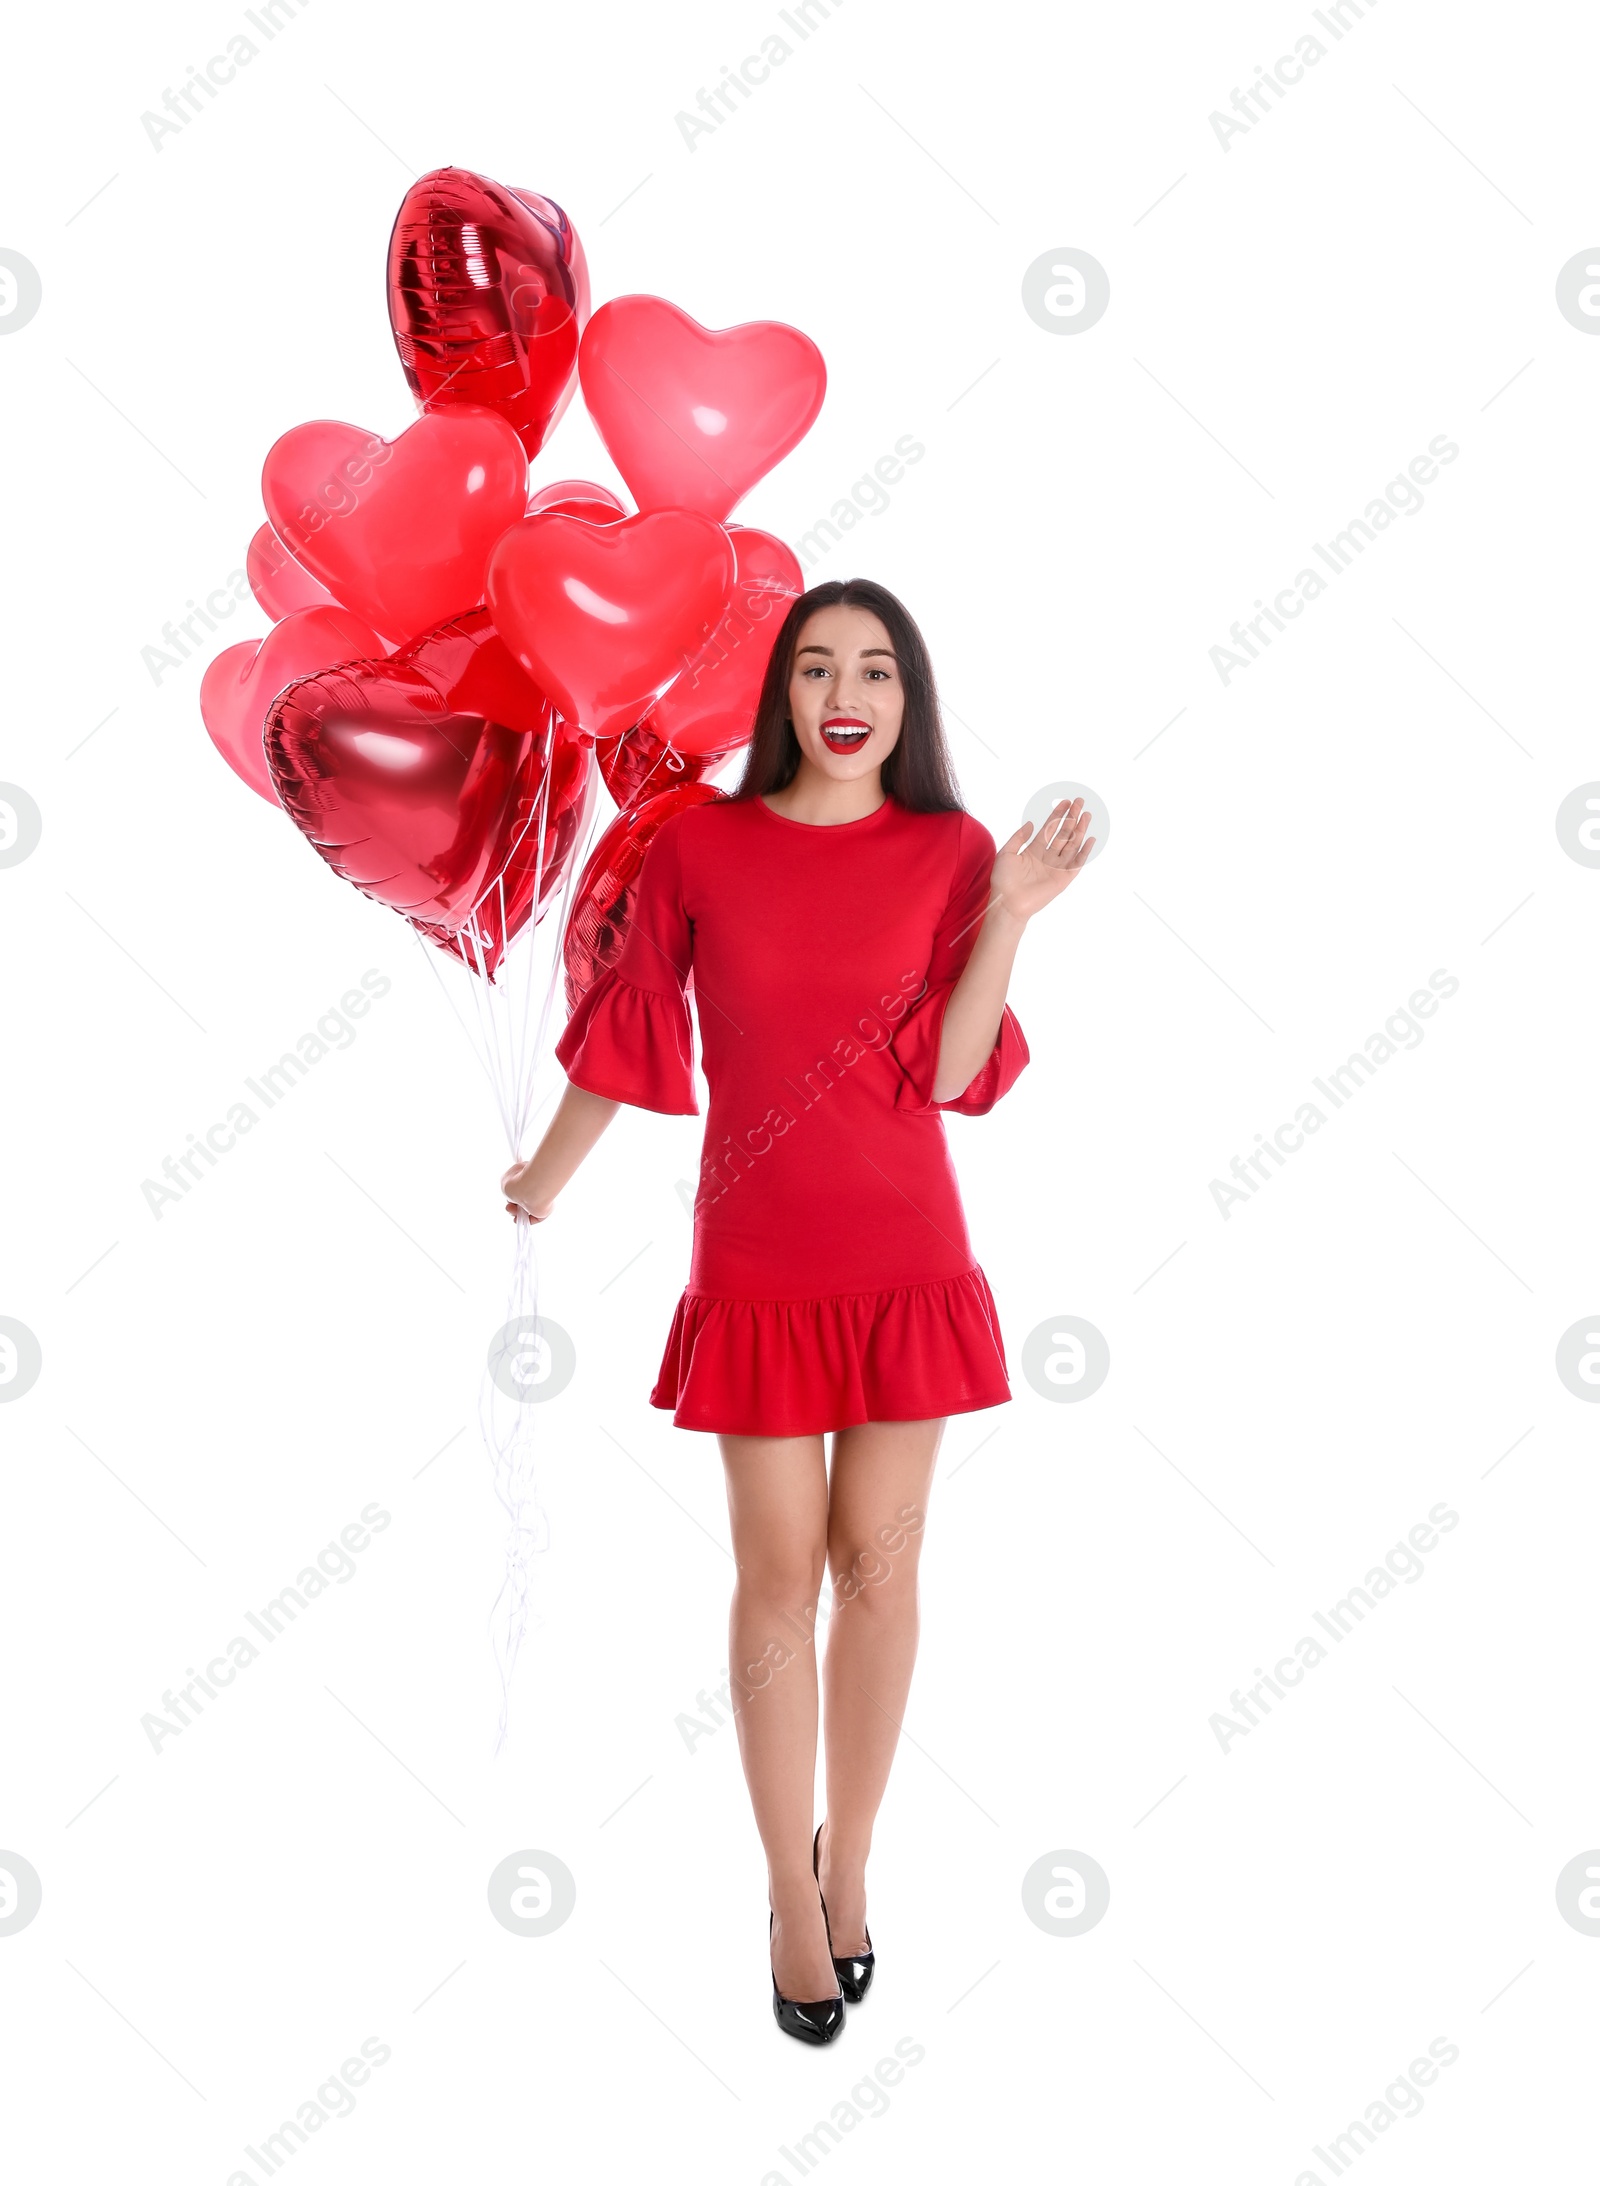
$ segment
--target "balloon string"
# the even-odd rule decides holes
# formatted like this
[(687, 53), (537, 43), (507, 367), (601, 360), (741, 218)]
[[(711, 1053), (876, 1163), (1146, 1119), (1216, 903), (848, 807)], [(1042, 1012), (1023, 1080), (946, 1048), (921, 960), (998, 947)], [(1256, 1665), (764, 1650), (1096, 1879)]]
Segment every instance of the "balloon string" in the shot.
[[(550, 1093), (535, 1101), (579, 881), (593, 844), (597, 815), (592, 766), (575, 817), (574, 838), (546, 920), (538, 914), (545, 873), (550, 770), (542, 776), (528, 824), (537, 828), (533, 896), (528, 928), (512, 943), (503, 873), (456, 933), (471, 1000), (469, 1023), (453, 1001), (433, 945), (418, 937), (458, 1023), (473, 1046), (491, 1086), (512, 1160), (520, 1160), (531, 1121)], [(532, 1558), (550, 1546), (550, 1525), (540, 1496), (538, 1407), (495, 1379), (492, 1366), (486, 1366), (479, 1393), (479, 1424), (496, 1494), (508, 1518), (501, 1585), (488, 1613), (489, 1641), (501, 1689), (494, 1753), (501, 1754), (508, 1735), (513, 1674), (533, 1615)], [(529, 1357), (538, 1338), (539, 1267), (534, 1225), (518, 1216), (504, 1321), (516, 1334), (496, 1341), (493, 1356)], [(550, 949), (542, 994), (539, 981), (540, 930)]]

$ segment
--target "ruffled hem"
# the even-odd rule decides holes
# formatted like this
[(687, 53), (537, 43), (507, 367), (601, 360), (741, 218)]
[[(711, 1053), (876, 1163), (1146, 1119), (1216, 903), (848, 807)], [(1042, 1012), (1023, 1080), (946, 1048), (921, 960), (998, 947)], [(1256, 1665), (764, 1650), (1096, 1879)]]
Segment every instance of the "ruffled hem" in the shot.
[(792, 1300), (719, 1299), (686, 1290), (678, 1304), (650, 1404), (673, 1412), (675, 1425), (700, 1431), (778, 1436), (827, 1432), (871, 1422), (943, 1417), (1008, 1402), (1011, 1395), (997, 1311), (984, 1274), (976, 1265), (956, 1278), (897, 1289)]
[(1030, 1059), (1026, 1039), (1009, 1005), (1004, 1008), (994, 1044), (982, 1068), (960, 1095), (936, 1104), (931, 1097), (938, 1063), (943, 1020), (954, 989), (953, 982), (927, 994), (896, 1031), (889, 1045), (903, 1073), (894, 1098), (897, 1110), (918, 1113), (945, 1111), (968, 1115), (986, 1114), (1012, 1085)]
[(692, 1036), (688, 1007), (682, 991), (668, 995), (634, 985), (611, 968), (602, 973), (581, 998), (556, 1045), (555, 1053), (570, 1082), (602, 1097), (669, 1114), (698, 1115), (692, 1072)]

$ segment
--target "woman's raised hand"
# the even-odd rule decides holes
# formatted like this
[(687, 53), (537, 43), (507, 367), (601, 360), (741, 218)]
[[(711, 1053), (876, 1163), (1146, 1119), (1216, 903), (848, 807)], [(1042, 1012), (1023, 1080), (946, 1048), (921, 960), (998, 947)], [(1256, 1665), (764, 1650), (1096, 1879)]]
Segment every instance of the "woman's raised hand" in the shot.
[(1086, 864), (1096, 839), (1085, 834), (1091, 817), (1080, 798), (1059, 801), (1034, 830), (1025, 821), (1000, 848), (992, 874), (993, 900), (1021, 924), (1060, 895)]

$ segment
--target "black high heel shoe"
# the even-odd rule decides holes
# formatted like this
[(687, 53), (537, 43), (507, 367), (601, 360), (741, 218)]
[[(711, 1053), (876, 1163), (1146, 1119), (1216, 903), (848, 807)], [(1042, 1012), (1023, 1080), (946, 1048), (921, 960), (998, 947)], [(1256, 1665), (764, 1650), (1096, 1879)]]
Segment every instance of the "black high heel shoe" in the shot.
[[(871, 1947), (870, 1929), (864, 1929), (866, 1948), (863, 1953), (843, 1958), (831, 1955), (831, 1928), (829, 1928), (830, 1954), (835, 1974), (840, 1983), (841, 1994), (847, 2003), (860, 2003), (871, 1985), (875, 1964), (875, 1955)], [(819, 1882), (818, 1863), (821, 1823), (814, 1836), (813, 1855), (813, 1871)], [(822, 1900), (825, 1928), (828, 1924), (826, 1903)]]
[[(814, 2002), (805, 2002), (783, 1998), (773, 1975), (773, 2012), (778, 2025), (785, 2033), (810, 2044), (821, 2045), (832, 2041), (844, 2027), (844, 1993)], [(773, 1923), (776, 1915), (769, 1915), (769, 1953)]]

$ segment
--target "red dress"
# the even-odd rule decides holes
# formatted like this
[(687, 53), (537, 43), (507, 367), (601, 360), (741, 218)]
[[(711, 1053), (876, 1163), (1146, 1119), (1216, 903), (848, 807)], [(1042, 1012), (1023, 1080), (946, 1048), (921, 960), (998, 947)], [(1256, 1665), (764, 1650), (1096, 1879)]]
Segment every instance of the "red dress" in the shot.
[(1007, 1007), (990, 1058), (961, 1096), (937, 1105), (931, 1099), (944, 1007), (975, 942), (996, 853), (992, 836), (966, 812), (913, 813), (891, 797), (864, 818), (831, 827), (793, 821), (754, 797), (691, 807), (665, 822), (645, 855), (632, 922), (617, 962), (585, 993), (555, 1049), (570, 1081), (596, 1094), (670, 1114), (697, 1114), (686, 988), (695, 994), (710, 1105), (695, 1207), (692, 1264), (650, 1402), (688, 1429), (789, 1437), (877, 1421), (939, 1417), (1010, 1401), (995, 1301), (971, 1250), (939, 1108), (982, 1115), (1007, 1091), (1029, 1058), (1020, 1027)]

